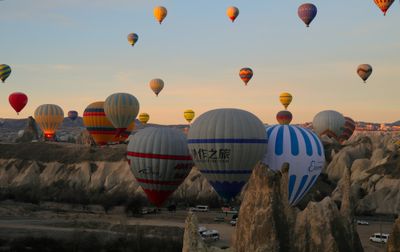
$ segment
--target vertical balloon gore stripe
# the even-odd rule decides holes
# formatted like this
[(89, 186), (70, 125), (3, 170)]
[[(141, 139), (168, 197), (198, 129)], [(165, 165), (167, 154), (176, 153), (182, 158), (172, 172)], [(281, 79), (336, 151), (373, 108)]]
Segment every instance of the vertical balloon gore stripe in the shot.
[(313, 150), (310, 139), (305, 130), (299, 127), (296, 127), (301, 133), (303, 137), (306, 147), (306, 152), (308, 156), (312, 156), (313, 152)]
[(315, 144), (317, 147), (317, 151), (319, 156), (323, 155), (322, 154), (322, 148), (321, 144), (322, 145), (319, 139), (309, 130), (307, 130), (310, 134), (314, 140)]
[[(297, 178), (296, 175), (291, 175), (289, 179), (289, 195), (288, 199), (290, 199), (292, 195), (296, 181)], [(289, 168), (290, 170), (290, 167)]]
[(297, 198), (296, 201), (293, 201), (294, 205), (295, 204), (299, 203), (297, 201), (301, 200), (309, 190), (310, 189), (312, 185), (314, 185), (315, 182), (318, 176), (317, 175), (313, 175), (310, 181), (303, 192), (300, 196), (300, 197)]
[(276, 142), (275, 147), (275, 154), (279, 156), (283, 154), (283, 149), (284, 133), (284, 127), (282, 126), (280, 126), (278, 130)]
[(307, 182), (309, 176), (308, 175), (304, 175), (301, 180), (300, 183), (299, 187), (298, 187), (295, 195), (293, 199), (292, 201), (291, 199), (291, 203), (296, 202), (306, 183), (306, 180)]
[(291, 145), (291, 152), (293, 156), (295, 156), (299, 155), (299, 141), (298, 141), (296, 133), (292, 127), (288, 127), (290, 135)]

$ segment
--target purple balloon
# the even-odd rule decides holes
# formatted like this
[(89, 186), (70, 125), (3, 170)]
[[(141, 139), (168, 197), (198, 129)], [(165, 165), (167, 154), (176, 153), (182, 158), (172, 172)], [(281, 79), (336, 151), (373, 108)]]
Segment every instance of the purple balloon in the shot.
[(309, 27), (309, 25), (317, 15), (317, 7), (314, 5), (310, 3), (305, 3), (307, 4), (302, 4), (298, 9), (298, 15), (303, 22)]
[(69, 118), (74, 121), (78, 116), (78, 112), (76, 111), (69, 111), (68, 114), (68, 118)]

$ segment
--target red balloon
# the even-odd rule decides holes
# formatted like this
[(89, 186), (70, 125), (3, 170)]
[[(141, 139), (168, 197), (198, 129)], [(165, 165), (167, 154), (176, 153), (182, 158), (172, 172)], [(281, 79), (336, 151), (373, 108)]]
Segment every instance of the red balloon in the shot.
[(285, 110), (278, 112), (276, 116), (276, 118), (279, 123), (279, 124), (283, 125), (287, 125), (291, 122), (293, 117), (291, 113), (292, 112), (286, 111), (288, 110)]
[(28, 97), (23, 93), (19, 92), (16, 92), (9, 95), (9, 102), (10, 104), (18, 114), (26, 105), (28, 101)]

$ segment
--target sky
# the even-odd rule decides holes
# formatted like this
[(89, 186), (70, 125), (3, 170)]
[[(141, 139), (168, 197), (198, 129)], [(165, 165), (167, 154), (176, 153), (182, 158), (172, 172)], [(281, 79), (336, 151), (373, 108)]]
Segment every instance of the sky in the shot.
[[(335, 110), (358, 121), (383, 122), (393, 122), (400, 119), (398, 94), (400, 90), (400, 34), (397, 26), (400, 22), (400, 8), (398, 0), (394, 3), (385, 17), (372, 0), (352, 1), (345, 0), (325, 1), (313, 1), (319, 13), (308, 29), (297, 16), (297, 8), (304, 1), (290, 0), (271, 1), (259, 0), (204, 0), (200, 1), (188, 0), (155, 1), (137, 0), (67, 0), (5, 0), (0, 2), (0, 21), (1, 25), (0, 62), (10, 65), (13, 71), (5, 83), (0, 85), (0, 118), (24, 118), (30, 116), (39, 105), (49, 103), (57, 104), (63, 108), (65, 115), (70, 110), (77, 110), (81, 116), (86, 106), (95, 101), (104, 101), (111, 93), (126, 92), (135, 96), (140, 102), (140, 111), (150, 114), (150, 123), (175, 124), (185, 123), (182, 112), (186, 109), (193, 109), (197, 116), (209, 110), (219, 108), (239, 108), (252, 112), (265, 123), (274, 124), (276, 113), (284, 108), (279, 101), (279, 93), (288, 91), (295, 97), (288, 109), (293, 113), (293, 123), (312, 121), (314, 115), (323, 110)], [(29, 98), (27, 106), (18, 117), (8, 102), (8, 96), (13, 92), (25, 92)], [(365, 85), (356, 73), (357, 66), (364, 63), (371, 64), (375, 70)], [(163, 4), (168, 10), (168, 15), (161, 26), (153, 17), (153, 7)], [(246, 87), (237, 75), (241, 67), (251, 67), (255, 73), (253, 78)], [(164, 79), (165, 87), (157, 98), (147, 84), (154, 78)], [(241, 11), (235, 23), (231, 23), (225, 13), (228, 6), (236, 6)], [(132, 32), (139, 34), (139, 40), (133, 48), (127, 43), (126, 35)]]

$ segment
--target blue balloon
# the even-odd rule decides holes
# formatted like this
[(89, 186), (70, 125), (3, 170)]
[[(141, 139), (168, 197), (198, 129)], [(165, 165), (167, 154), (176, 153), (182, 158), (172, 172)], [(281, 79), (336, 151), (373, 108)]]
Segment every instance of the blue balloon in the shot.
[(78, 112), (76, 111), (69, 111), (68, 114), (68, 118), (69, 118), (74, 121), (75, 120), (76, 120), (78, 116)]
[(307, 4), (302, 4), (298, 9), (298, 15), (303, 22), (309, 27), (309, 25), (317, 15), (317, 7), (314, 5), (310, 3), (305, 3)]
[(296, 205), (310, 189), (313, 186), (321, 172), (325, 164), (325, 158), (323, 145), (317, 135), (308, 129), (297, 126), (289, 125), (276, 125), (267, 128), (267, 132), (268, 144), (266, 153), (263, 162), (273, 170), (280, 170), (285, 162), (289, 164), (289, 173), (288, 198), (290, 206)]

